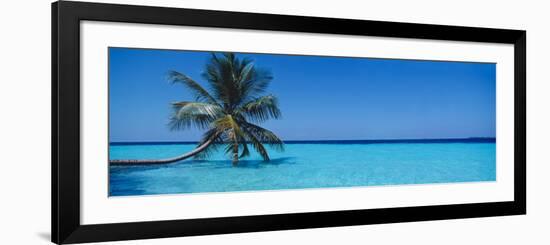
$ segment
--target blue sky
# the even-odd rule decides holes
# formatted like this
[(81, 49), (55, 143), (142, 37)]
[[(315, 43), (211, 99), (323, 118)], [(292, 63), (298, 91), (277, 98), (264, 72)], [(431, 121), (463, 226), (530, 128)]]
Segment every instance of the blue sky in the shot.
[[(284, 140), (407, 139), (483, 137), (495, 137), (496, 95), (496, 65), (483, 63), (449, 62), (307, 56), (254, 54), (238, 53), (238, 57), (248, 57), (253, 59), (258, 67), (268, 69), (275, 75), (268, 91), (278, 97), (283, 117), (279, 120), (272, 120), (261, 125), (273, 131)], [(188, 75), (206, 87), (206, 83), (200, 75), (209, 56), (210, 52), (109, 48), (109, 130), (111, 142), (128, 141), (197, 141), (203, 132), (195, 129), (175, 132), (169, 130), (167, 124), (171, 111), (170, 102), (192, 100), (190, 93), (180, 84), (171, 85), (166, 78), (167, 71), (175, 70)]]

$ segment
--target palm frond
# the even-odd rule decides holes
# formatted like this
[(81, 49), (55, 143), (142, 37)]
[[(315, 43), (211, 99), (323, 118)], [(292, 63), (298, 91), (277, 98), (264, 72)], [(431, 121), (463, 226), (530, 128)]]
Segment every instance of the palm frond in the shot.
[(202, 140), (198, 143), (197, 147), (201, 146), (201, 145), (210, 140), (213, 140), (213, 143), (211, 144), (202, 151), (195, 155), (193, 159), (202, 160), (206, 159), (210, 157), (214, 154), (214, 153), (218, 151), (219, 149), (223, 144), (223, 142), (222, 133), (220, 132), (215, 128), (213, 128), (204, 133)]
[(217, 98), (223, 101), (225, 105), (232, 106), (238, 105), (262, 94), (268, 86), (273, 77), (269, 71), (256, 68), (251, 59), (239, 59), (232, 53), (224, 53), (220, 55), (213, 53), (207, 64), (203, 77), (209, 82), (211, 89)]
[(255, 67), (252, 59), (244, 58), (239, 62), (238, 69), (237, 73), (239, 74), (238, 80), (240, 81), (244, 81), (249, 77), (250, 73), (254, 68)]
[(168, 78), (172, 83), (172, 84), (176, 83), (180, 83), (184, 85), (189, 89), (191, 90), (195, 97), (195, 100), (200, 101), (209, 102), (207, 103), (217, 104), (217, 102), (214, 97), (209, 94), (209, 92), (198, 83), (189, 77), (184, 74), (180, 73), (176, 71), (170, 71), (168, 74)]
[(224, 105), (230, 107), (238, 104), (241, 100), (237, 78), (237, 74), (235, 73), (235, 69), (238, 65), (239, 60), (231, 53), (224, 53), (220, 56), (213, 52), (211, 57), (207, 64), (207, 68), (205, 73), (203, 73), (203, 77), (209, 82), (211, 88), (219, 99), (223, 101)]
[(266, 95), (268, 96), (263, 96), (250, 101), (241, 107), (239, 112), (243, 114), (250, 120), (257, 122), (262, 122), (267, 120), (271, 118), (278, 119), (281, 117), (281, 113), (278, 107), (278, 100), (275, 96), (271, 95)]
[(242, 144), (243, 151), (241, 153), (240, 158), (246, 157), (250, 155), (250, 153), (247, 142), (245, 140)]
[(246, 133), (246, 137), (250, 142), (254, 148), (262, 157), (264, 161), (270, 161), (270, 159), (267, 151), (260, 140), (252, 133), (250, 133), (248, 129), (244, 129)]
[(173, 113), (170, 119), (169, 125), (171, 130), (180, 130), (189, 128), (194, 126), (200, 129), (205, 129), (209, 127), (209, 124), (216, 120), (216, 119), (222, 115), (222, 109), (218, 105), (200, 102), (190, 102), (184, 101), (182, 102), (178, 102), (172, 103)]
[(281, 151), (285, 150), (284, 149), (284, 142), (280, 139), (279, 139), (277, 135), (270, 131), (257, 125), (250, 123), (245, 122), (243, 126), (244, 127), (242, 127), (248, 137), (250, 136), (254, 136), (259, 142), (264, 143), (269, 145), (276, 150)]
[(252, 65), (248, 71), (242, 77), (240, 82), (241, 96), (244, 102), (261, 95), (266, 92), (266, 90), (273, 78), (273, 77), (270, 71), (258, 68)]
[(220, 131), (222, 131), (226, 132), (230, 135), (228, 138), (233, 141), (237, 141), (237, 138), (243, 136), (242, 130), (238, 122), (234, 119), (232, 115), (226, 115), (218, 119), (213, 123), (216, 128)]

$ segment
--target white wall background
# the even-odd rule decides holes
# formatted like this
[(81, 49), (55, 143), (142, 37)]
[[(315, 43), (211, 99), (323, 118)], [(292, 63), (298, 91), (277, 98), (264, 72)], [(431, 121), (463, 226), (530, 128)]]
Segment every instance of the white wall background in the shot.
[[(527, 29), (528, 118), (527, 122), (528, 168), (528, 214), (524, 216), (485, 218), (332, 228), (223, 235), (108, 243), (104, 244), (286, 244), (308, 243), (323, 244), (500, 244), (550, 244), (550, 177), (550, 158), (548, 154), (550, 133), (550, 74), (550, 47), (549, 8), (544, 1), (486, 1), (390, 0), (373, 2), (345, 0), (332, 1), (300, 0), (255, 1), (251, 0), (164, 0), (160, 1), (134, 0), (105, 1), (112, 2), (185, 7), (194, 8), (362, 19), (520, 29)], [(7, 1), (2, 4), (0, 50), (0, 156), (2, 168), (0, 172), (0, 186), (2, 194), (0, 204), (0, 244), (48, 244), (50, 225), (50, 1), (38, 0)]]

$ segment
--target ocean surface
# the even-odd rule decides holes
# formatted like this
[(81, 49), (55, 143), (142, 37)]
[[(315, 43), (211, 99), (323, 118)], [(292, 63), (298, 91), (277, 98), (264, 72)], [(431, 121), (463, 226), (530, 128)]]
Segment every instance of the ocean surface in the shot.
[[(300, 141), (286, 142), (284, 152), (278, 152), (268, 148), (271, 162), (263, 162), (260, 156), (251, 150), (251, 156), (240, 160), (238, 167), (232, 166), (230, 158), (220, 151), (207, 161), (186, 160), (164, 165), (124, 166), (109, 166), (109, 196), (122, 196), (160, 194), (226, 192), (272, 190), (366, 186), (495, 181), (496, 177), (496, 145), (494, 139), (468, 139), (446, 140), (390, 140), (342, 141)], [(197, 145), (193, 143), (111, 143), (109, 149), (110, 159), (153, 159), (171, 157), (190, 151)]]

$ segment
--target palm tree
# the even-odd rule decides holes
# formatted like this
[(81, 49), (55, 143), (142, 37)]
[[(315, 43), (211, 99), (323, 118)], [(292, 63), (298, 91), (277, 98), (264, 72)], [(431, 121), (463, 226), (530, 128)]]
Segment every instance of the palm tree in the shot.
[(274, 133), (257, 125), (270, 119), (278, 119), (281, 115), (276, 96), (264, 94), (273, 77), (269, 72), (255, 67), (251, 59), (239, 59), (232, 53), (224, 53), (220, 55), (213, 53), (206, 65), (206, 69), (202, 76), (207, 81), (209, 90), (206, 89), (196, 81), (185, 75), (176, 71), (169, 72), (169, 80), (174, 84), (182, 84), (193, 93), (195, 101), (184, 101), (172, 103), (173, 111), (169, 125), (172, 130), (183, 130), (193, 127), (206, 131), (195, 149), (190, 152), (180, 156), (168, 159), (152, 160), (115, 160), (109, 161), (114, 164), (170, 163), (192, 157), (199, 159), (205, 159), (223, 146), (226, 154), (232, 154), (232, 165), (237, 165), (240, 158), (250, 155), (249, 144), (262, 156), (264, 161), (270, 160), (265, 144), (281, 152), (284, 148), (284, 144)]

